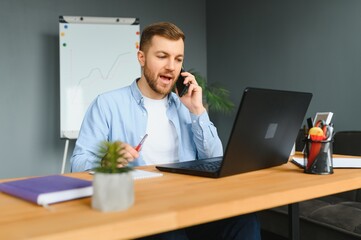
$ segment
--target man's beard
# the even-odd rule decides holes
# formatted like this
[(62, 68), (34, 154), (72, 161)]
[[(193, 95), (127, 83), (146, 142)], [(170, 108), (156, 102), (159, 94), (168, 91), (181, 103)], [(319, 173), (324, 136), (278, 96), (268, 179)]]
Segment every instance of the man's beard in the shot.
[(153, 91), (159, 94), (166, 95), (167, 95), (171, 92), (173, 88), (175, 83), (171, 84), (172, 85), (168, 85), (165, 87), (163, 87), (159, 85), (157, 79), (152, 77), (151, 71), (148, 69), (146, 65), (144, 67), (144, 76), (148, 84)]

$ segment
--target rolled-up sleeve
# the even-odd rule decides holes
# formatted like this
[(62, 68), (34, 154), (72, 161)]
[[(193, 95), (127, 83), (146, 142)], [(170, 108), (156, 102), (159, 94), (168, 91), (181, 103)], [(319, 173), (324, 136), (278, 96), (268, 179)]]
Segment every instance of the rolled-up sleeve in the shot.
[(198, 153), (198, 158), (200, 159), (214, 157), (223, 156), (223, 149), (222, 144), (218, 135), (217, 130), (213, 123), (210, 121), (208, 113), (205, 112), (200, 115), (195, 115), (191, 113), (192, 129), (194, 139), (193, 139), (196, 145)]

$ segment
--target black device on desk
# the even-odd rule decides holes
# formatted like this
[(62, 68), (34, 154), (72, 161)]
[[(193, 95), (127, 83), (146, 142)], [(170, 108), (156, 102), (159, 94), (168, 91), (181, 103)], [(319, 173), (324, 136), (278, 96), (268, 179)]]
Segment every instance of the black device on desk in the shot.
[(186, 72), (184, 70), (184, 68), (182, 68), (179, 76), (176, 82), (176, 86), (179, 97), (183, 97), (182, 96), (187, 93), (189, 86), (189, 84), (184, 84), (184, 79), (185, 79), (181, 74), (182, 72)]
[(156, 168), (162, 171), (217, 178), (277, 166), (288, 162), (291, 150), (295, 141), (312, 97), (310, 93), (265, 89), (253, 88), (246, 88), (244, 91), (225, 152), (223, 157), (189, 161), (176, 163), (157, 165)]

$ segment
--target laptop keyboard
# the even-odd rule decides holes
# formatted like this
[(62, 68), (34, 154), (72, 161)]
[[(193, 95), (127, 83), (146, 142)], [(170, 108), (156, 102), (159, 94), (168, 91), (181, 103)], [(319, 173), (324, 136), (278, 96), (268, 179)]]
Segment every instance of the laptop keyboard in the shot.
[(215, 161), (211, 162), (202, 162), (195, 164), (193, 164), (186, 167), (189, 169), (201, 171), (210, 172), (215, 172), (219, 170), (222, 161)]

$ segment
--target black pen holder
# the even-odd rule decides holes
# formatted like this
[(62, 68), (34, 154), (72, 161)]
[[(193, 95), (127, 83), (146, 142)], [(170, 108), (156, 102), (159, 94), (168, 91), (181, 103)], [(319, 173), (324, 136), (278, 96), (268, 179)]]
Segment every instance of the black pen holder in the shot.
[(333, 152), (332, 146), (333, 144), (333, 140), (315, 141), (306, 138), (305, 142), (304, 159), (304, 172), (312, 174), (333, 174), (333, 160), (332, 156)]

